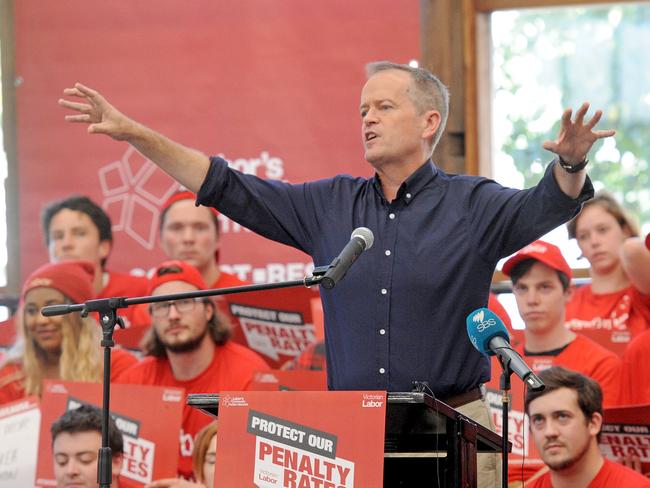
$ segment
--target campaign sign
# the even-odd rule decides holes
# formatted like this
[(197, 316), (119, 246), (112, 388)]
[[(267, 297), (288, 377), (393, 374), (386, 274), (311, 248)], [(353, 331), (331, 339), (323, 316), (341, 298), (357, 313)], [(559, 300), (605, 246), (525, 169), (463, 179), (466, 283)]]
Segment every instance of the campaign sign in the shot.
[(256, 372), (248, 389), (252, 391), (327, 391), (327, 379), (325, 371), (295, 370), (272, 370)]
[(21, 488), (33, 486), (34, 482), (38, 452), (39, 429), (41, 416), (37, 397), (29, 397), (0, 406), (0, 486), (4, 488)]
[(383, 457), (386, 405), (386, 393), (375, 391), (339, 391), (335, 392), (225, 392), (220, 396), (215, 487), (300, 488), (367, 488), (381, 487), (383, 483)]
[[(136, 486), (143, 486), (155, 479), (176, 477), (178, 460), (179, 440), (184, 394), (184, 389), (151, 386), (112, 384), (110, 410), (118, 428), (122, 432), (124, 441), (124, 459), (120, 476)], [(50, 429), (52, 423), (66, 411), (77, 408), (84, 403), (102, 408), (102, 385), (94, 383), (59, 381), (45, 381), (41, 406), (42, 414), (36, 487), (55, 486), (51, 447), (52, 443)]]
[(278, 368), (288, 361), (296, 358), (308, 346), (318, 340), (312, 317), (311, 299), (319, 297), (316, 290), (304, 288), (279, 289), (260, 292), (251, 292), (239, 294), (225, 295), (219, 299), (221, 310), (228, 315), (233, 324), (233, 340), (250, 348), (260, 354), (272, 368)]
[(599, 445), (600, 449), (604, 456), (614, 461), (629, 457), (637, 457), (641, 463), (641, 470), (645, 476), (650, 476), (650, 405), (611, 408), (604, 410), (604, 418)]

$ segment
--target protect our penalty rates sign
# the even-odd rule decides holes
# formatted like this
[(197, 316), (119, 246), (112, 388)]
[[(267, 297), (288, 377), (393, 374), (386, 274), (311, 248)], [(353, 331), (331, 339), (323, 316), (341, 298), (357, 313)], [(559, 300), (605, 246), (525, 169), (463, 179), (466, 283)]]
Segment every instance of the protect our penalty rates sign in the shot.
[(600, 451), (609, 459), (616, 461), (622, 458), (635, 457), (640, 461), (641, 472), (646, 476), (650, 477), (650, 405), (638, 405), (605, 409), (599, 444)]
[(285, 392), (225, 392), (220, 396), (215, 487), (300, 488), (370, 488), (382, 486), (386, 405), (386, 393), (377, 391)]
[[(131, 486), (142, 486), (156, 479), (176, 477), (178, 460), (180, 430), (185, 393), (183, 389), (140, 385), (130, 385), (112, 384), (110, 412), (123, 436), (124, 446), (124, 458), (120, 478), (129, 481)], [(53, 422), (65, 412), (80, 407), (83, 403), (102, 408), (102, 385), (94, 383), (49, 380), (44, 382), (44, 391), (41, 403), (42, 416), (36, 482), (37, 487), (55, 486), (50, 428)]]

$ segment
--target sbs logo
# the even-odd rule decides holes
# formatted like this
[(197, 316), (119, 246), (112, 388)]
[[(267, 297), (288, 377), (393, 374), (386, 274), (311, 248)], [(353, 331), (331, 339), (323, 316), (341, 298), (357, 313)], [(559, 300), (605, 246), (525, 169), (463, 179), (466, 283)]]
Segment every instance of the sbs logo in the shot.
[(490, 318), (486, 320), (481, 322), (477, 325), (477, 330), (478, 332), (482, 332), (491, 327), (492, 326), (496, 325), (496, 321), (492, 318)]

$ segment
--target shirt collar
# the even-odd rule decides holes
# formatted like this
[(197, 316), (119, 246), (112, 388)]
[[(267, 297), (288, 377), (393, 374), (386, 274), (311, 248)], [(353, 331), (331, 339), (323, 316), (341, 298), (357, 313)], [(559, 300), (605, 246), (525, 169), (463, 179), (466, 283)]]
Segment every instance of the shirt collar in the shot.
[[(434, 163), (429, 159), (403, 182), (398, 191), (396, 200), (402, 200), (407, 204), (414, 200), (417, 194), (438, 175), (438, 170)], [(381, 187), (381, 183), (379, 175), (375, 173), (372, 183), (376, 191), (383, 197), (383, 193)]]

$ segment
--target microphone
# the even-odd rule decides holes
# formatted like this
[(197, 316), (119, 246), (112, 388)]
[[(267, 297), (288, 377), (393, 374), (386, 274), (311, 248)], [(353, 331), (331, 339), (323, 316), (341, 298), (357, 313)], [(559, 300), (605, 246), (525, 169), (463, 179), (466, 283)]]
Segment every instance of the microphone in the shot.
[(500, 318), (493, 312), (486, 308), (481, 308), (469, 314), (466, 321), (468, 335), (474, 347), (480, 352), (487, 355), (498, 355), (506, 366), (527, 384), (529, 388), (535, 391), (543, 390), (545, 385), (532, 371), (521, 357), (510, 345), (508, 332)]
[(346, 274), (348, 270), (357, 259), (361, 253), (371, 248), (374, 241), (374, 236), (371, 230), (365, 227), (359, 227), (354, 230), (351, 235), (351, 239), (338, 256), (333, 260), (324, 276), (320, 281), (320, 285), (327, 289), (333, 288)]
[(645, 240), (645, 244), (648, 250), (650, 250), (650, 233), (646, 236)]

